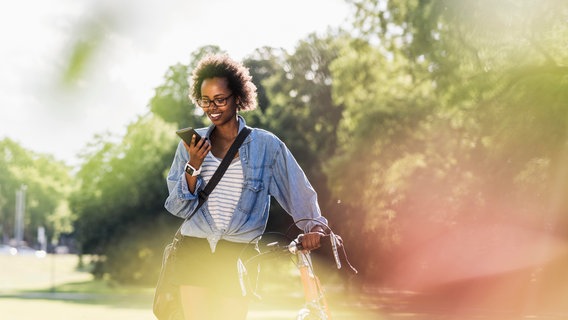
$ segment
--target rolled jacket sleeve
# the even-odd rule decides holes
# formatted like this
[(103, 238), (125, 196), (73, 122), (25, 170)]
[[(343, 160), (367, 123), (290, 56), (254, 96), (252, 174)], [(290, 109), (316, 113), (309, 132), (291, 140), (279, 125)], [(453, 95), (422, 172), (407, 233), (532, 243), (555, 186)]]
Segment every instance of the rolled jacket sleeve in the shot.
[(165, 208), (172, 214), (185, 219), (194, 209), (198, 202), (198, 192), (202, 187), (204, 183), (203, 178), (199, 176), (196, 184), (195, 193), (191, 193), (188, 187), (184, 169), (185, 165), (189, 160), (189, 157), (182, 143), (180, 140), (169, 172), (167, 178), (167, 184), (169, 195), (165, 202)]

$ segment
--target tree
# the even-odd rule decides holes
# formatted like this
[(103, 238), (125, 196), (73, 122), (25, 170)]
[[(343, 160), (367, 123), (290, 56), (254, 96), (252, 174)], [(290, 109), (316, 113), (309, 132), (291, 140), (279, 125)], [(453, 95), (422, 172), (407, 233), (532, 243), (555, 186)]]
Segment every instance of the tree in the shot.
[(2, 223), (2, 240), (7, 240), (14, 237), (15, 199), (15, 192), (20, 189), (22, 185), (26, 185), (26, 197), (24, 221), (24, 239), (29, 245), (39, 249), (37, 234), (38, 227), (45, 228), (47, 241), (47, 245), (56, 244), (58, 237), (61, 233), (70, 231), (71, 214), (67, 208), (66, 198), (70, 192), (73, 186), (71, 178), (71, 168), (47, 155), (34, 153), (21, 147), (15, 142), (9, 139), (5, 139), (0, 142), (0, 215)]
[(275, 74), (281, 71), (284, 61), (286, 52), (282, 49), (277, 49), (269, 47), (264, 47), (255, 50), (251, 55), (244, 59), (243, 64), (248, 67), (254, 83), (257, 87), (258, 106), (261, 112), (264, 113), (270, 105), (270, 100), (266, 89), (264, 86), (265, 81)]
[(280, 137), (288, 146), (316, 188), (324, 205), (327, 201), (327, 183), (326, 178), (321, 169), (321, 164), (335, 152), (338, 123), (342, 116), (343, 105), (332, 102), (332, 79), (329, 67), (338, 56), (340, 47), (346, 36), (342, 31), (331, 31), (326, 35), (322, 37), (312, 34), (298, 43), (294, 53), (287, 55), (281, 68), (263, 82), (271, 105), (265, 110), (266, 127)]
[[(133, 283), (154, 283), (157, 270), (164, 245), (171, 238), (173, 223), (176, 219), (164, 212), (163, 203), (167, 195), (165, 181), (169, 163), (178, 141), (174, 133), (175, 127), (149, 114), (140, 118), (129, 126), (126, 134), (120, 143), (111, 143), (104, 137), (98, 137), (83, 156), (85, 161), (77, 175), (80, 185), (71, 198), (71, 207), (77, 216), (74, 225), (76, 234), (81, 246), (82, 253), (98, 255), (100, 258), (95, 273), (98, 277), (108, 273), (114, 281)], [(150, 229), (153, 236), (147, 236)]]
[[(529, 224), (536, 221), (542, 230), (553, 221), (558, 221), (568, 206), (563, 195), (567, 178), (565, 169), (568, 109), (565, 79), (567, 55), (565, 51), (567, 4), (553, 0), (541, 2), (477, 1), (386, 1), (363, 0), (351, 2), (357, 11), (354, 25), (361, 37), (350, 42), (332, 66), (334, 102), (346, 105), (339, 137), (340, 151), (328, 162), (327, 171), (335, 195), (343, 200), (346, 207), (363, 216), (362, 229), (353, 229), (351, 236), (362, 235), (362, 242), (399, 250), (413, 241), (417, 243), (435, 234), (485, 219), (489, 216), (498, 216)], [(384, 265), (375, 260), (365, 265), (367, 275), (374, 274)], [(359, 183), (342, 186), (345, 176), (358, 178)], [(420, 235), (408, 233), (415, 224), (421, 224)], [(566, 222), (558, 227), (566, 229)]]
[[(332, 102), (332, 80), (329, 67), (338, 56), (339, 50), (348, 36), (343, 30), (329, 30), (323, 35), (311, 34), (299, 41), (294, 52), (289, 53), (271, 48), (261, 48), (243, 62), (250, 68), (253, 79), (258, 88), (260, 111), (244, 115), (251, 124), (271, 131), (283, 140), (296, 158), (316, 190), (323, 213), (329, 217), (333, 216), (326, 177), (322, 172), (323, 163), (335, 152), (337, 127), (344, 107)], [(284, 230), (293, 222), (284, 210), (277, 205), (272, 205), (268, 227), (269, 230)]]

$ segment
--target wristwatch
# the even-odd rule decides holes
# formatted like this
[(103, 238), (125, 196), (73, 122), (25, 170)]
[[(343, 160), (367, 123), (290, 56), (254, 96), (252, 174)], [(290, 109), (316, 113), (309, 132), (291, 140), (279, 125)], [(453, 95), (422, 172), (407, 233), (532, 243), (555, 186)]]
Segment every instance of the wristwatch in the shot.
[(189, 162), (187, 162), (184, 169), (186, 173), (193, 177), (198, 176), (201, 172), (201, 167), (198, 169), (196, 169), (192, 166), (191, 166)]

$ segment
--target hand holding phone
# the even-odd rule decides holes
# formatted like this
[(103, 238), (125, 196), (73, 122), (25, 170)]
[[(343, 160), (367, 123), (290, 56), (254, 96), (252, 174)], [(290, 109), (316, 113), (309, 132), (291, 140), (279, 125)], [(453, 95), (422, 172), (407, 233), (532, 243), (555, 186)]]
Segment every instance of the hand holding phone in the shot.
[(177, 130), (176, 133), (188, 146), (192, 146), (191, 145), (192, 136), (195, 135), (196, 138), (195, 141), (196, 146), (198, 142), (201, 138), (201, 137), (193, 128), (189, 127)]

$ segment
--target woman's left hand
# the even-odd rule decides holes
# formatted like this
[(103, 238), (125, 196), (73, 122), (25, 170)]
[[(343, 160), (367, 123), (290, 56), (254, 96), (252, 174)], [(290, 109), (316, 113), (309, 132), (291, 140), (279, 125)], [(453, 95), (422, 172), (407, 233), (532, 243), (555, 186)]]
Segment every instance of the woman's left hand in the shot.
[(321, 245), (321, 237), (325, 235), (319, 232), (311, 232), (303, 235), (301, 243), (304, 250), (308, 250), (309, 251), (314, 250), (320, 247)]
[(311, 232), (307, 233), (303, 235), (301, 243), (304, 250), (314, 250), (320, 247), (321, 245), (321, 238), (326, 235), (325, 234), (322, 227), (321, 226), (317, 226), (313, 228), (312, 228)]

